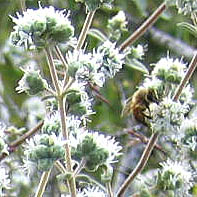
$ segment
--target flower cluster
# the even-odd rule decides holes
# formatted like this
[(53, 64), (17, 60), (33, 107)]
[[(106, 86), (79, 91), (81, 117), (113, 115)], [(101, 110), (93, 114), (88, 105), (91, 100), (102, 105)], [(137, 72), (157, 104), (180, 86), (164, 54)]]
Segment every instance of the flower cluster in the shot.
[(38, 70), (34, 70), (34, 68), (30, 67), (29, 67), (24, 70), (24, 74), (22, 78), (19, 82), (19, 86), (16, 89), (19, 93), (24, 92), (25, 92), (30, 95), (35, 95), (43, 92), (48, 85), (47, 84), (46, 80), (44, 80), (40, 74), (40, 71)]
[(106, 41), (95, 51), (92, 54), (90, 53), (85, 54), (83, 51), (77, 51), (69, 52), (67, 53), (68, 69), (68, 74), (74, 78), (75, 78), (78, 83), (86, 83), (84, 84), (90, 83), (98, 85), (100, 87), (102, 87), (104, 83), (106, 78), (110, 78), (115, 76), (115, 75), (122, 67), (125, 55), (120, 53), (118, 49), (115, 47), (115, 43), (112, 43), (108, 41)]
[(181, 127), (180, 129), (183, 136), (182, 135), (182, 140), (183, 144), (187, 146), (191, 151), (196, 152), (197, 146), (197, 119), (186, 119), (186, 120), (182, 122)]
[(127, 27), (126, 29), (127, 23), (125, 13), (123, 11), (119, 11), (117, 15), (116, 15), (112, 18), (108, 20), (108, 24), (107, 27), (109, 31), (109, 34), (110, 40), (117, 41), (121, 37), (121, 33), (125, 31), (127, 31)]
[(170, 160), (166, 160), (168, 161), (161, 163), (162, 168), (158, 171), (157, 182), (157, 187), (161, 190), (166, 191), (171, 190), (175, 193), (173, 194), (178, 194), (178, 196), (190, 196), (188, 192), (192, 185), (192, 183), (193, 177), (192, 179), (193, 174), (189, 164), (186, 164), (179, 162), (176, 161), (174, 162)]
[(171, 134), (176, 134), (185, 118), (184, 116), (189, 110), (189, 109), (188, 105), (184, 105), (179, 102), (175, 102), (170, 98), (164, 98), (162, 102), (158, 105), (154, 105), (153, 114), (152, 112), (153, 117), (151, 121), (151, 126), (154, 132), (166, 133)]
[(193, 13), (197, 13), (197, 1), (195, 0), (176, 0), (176, 3), (178, 10), (179, 13), (183, 13), (185, 15), (191, 15)]
[(29, 49), (40, 48), (46, 47), (49, 43), (54, 42), (54, 43), (65, 42), (69, 40), (73, 35), (74, 33), (74, 29), (71, 24), (71, 23), (68, 18), (69, 14), (66, 15), (64, 14), (65, 10), (60, 11), (56, 10), (53, 6), (42, 8), (39, 4), (39, 9), (35, 10), (31, 9), (27, 9), (27, 11), (23, 12), (23, 16), (18, 13), (17, 12), (17, 17), (11, 17), (13, 21), (16, 25), (14, 26), (14, 30), (11, 35), (11, 39), (14, 45), (20, 46), (24, 46)]
[(80, 159), (84, 158), (86, 162), (86, 168), (89, 170), (95, 170), (101, 165), (105, 164), (107, 165), (116, 162), (116, 158), (121, 154), (120, 151), (123, 148), (118, 144), (120, 143), (116, 142), (114, 138), (109, 136), (105, 136), (102, 134), (97, 133), (99, 132), (88, 132), (82, 128), (77, 131), (77, 133), (73, 133), (70, 139), (71, 143), (71, 145), (73, 148), (73, 156), (78, 157), (76, 158)]
[(53, 114), (45, 118), (43, 127), (42, 128), (42, 133), (45, 134), (51, 135), (54, 134), (57, 136), (59, 136), (61, 133), (61, 128), (60, 117), (58, 113), (54, 113), (56, 114)]
[(52, 168), (53, 164), (56, 160), (64, 158), (65, 152), (63, 145), (63, 140), (62, 142), (59, 136), (59, 138), (55, 135), (51, 135), (43, 134), (41, 135), (37, 135), (33, 138), (29, 140), (28, 144), (26, 147), (25, 155), (27, 156), (27, 162), (30, 161), (34, 162), (39, 170), (43, 171), (47, 171)]
[(190, 85), (188, 83), (185, 88), (182, 92), (177, 102), (173, 101), (173, 98), (176, 90), (182, 79), (185, 75), (186, 71), (186, 65), (177, 59), (173, 60), (172, 58), (167, 57), (160, 60), (155, 64), (152, 64), (154, 67), (151, 73), (144, 81), (140, 87), (148, 89), (152, 89), (156, 91), (158, 102), (157, 104), (151, 104), (149, 106), (152, 119), (149, 119), (150, 124), (153, 131), (167, 134), (173, 134), (171, 137), (179, 131), (181, 124), (184, 120), (186, 115), (190, 110), (192, 102), (193, 91)]
[(181, 80), (184, 76), (186, 68), (186, 65), (177, 59), (173, 60), (173, 59), (168, 57), (166, 58), (161, 58), (156, 64), (152, 64), (154, 65), (154, 68), (152, 72), (152, 75), (161, 80), (165, 83), (172, 83), (179, 84)]

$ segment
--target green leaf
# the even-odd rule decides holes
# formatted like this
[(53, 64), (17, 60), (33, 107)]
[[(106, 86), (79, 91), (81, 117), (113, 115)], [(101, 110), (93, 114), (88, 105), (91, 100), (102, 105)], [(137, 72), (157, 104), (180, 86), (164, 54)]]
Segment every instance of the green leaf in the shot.
[(89, 30), (88, 33), (90, 35), (93, 37), (94, 37), (103, 42), (107, 41), (108, 39), (100, 30), (96, 29), (93, 29), (93, 28)]
[(150, 73), (149, 72), (145, 65), (140, 62), (136, 59), (127, 59), (126, 62), (126, 66), (127, 66), (134, 69), (146, 74)]
[(141, 12), (142, 16), (147, 16), (146, 10), (147, 6), (147, 0), (133, 0), (133, 1), (136, 5), (140, 12)]
[(197, 27), (193, 25), (186, 22), (181, 22), (183, 23), (178, 23), (178, 26), (182, 27), (187, 30), (196, 37), (197, 37)]

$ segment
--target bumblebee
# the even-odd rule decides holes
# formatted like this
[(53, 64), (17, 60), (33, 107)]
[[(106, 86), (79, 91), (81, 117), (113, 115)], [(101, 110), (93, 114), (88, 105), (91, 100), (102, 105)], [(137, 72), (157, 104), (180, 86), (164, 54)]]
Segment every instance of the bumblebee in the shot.
[(148, 118), (149, 119), (151, 118), (151, 114), (149, 106), (151, 103), (155, 103), (158, 104), (158, 100), (159, 100), (155, 89), (151, 88), (139, 88), (133, 95), (132, 97), (128, 98), (122, 112), (122, 116), (124, 116), (128, 115), (132, 113), (135, 119), (139, 122), (145, 125), (147, 125), (146, 119)]

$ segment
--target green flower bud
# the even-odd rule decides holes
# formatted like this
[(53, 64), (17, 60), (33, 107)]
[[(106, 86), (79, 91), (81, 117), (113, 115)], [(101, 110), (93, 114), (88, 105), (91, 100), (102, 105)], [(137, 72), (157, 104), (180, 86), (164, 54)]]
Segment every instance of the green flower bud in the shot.
[(162, 167), (159, 172), (158, 170), (157, 181), (157, 186), (159, 190), (166, 191), (173, 190), (171, 191), (176, 191), (180, 189), (183, 191), (186, 190), (184, 191), (188, 192), (190, 187), (191, 187), (192, 174), (191, 170), (189, 166), (180, 162), (175, 162), (168, 160), (167, 161), (162, 163)]
[(31, 95), (35, 95), (40, 93), (44, 91), (47, 86), (47, 84), (46, 80), (42, 79), (41, 75), (40, 75), (39, 71), (36, 71), (30, 68), (26, 69), (28, 70), (24, 70), (24, 75), (20, 81), (19, 82), (19, 86), (15, 89), (20, 93), (24, 91), (28, 94)]

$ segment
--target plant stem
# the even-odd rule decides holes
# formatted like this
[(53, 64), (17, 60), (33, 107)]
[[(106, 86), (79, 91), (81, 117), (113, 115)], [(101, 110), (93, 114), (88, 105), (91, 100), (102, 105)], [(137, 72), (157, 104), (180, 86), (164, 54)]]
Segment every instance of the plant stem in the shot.
[(86, 159), (84, 158), (83, 157), (80, 163), (76, 169), (75, 170), (73, 174), (74, 177), (79, 174), (81, 170), (85, 167), (86, 163)]
[(187, 83), (190, 79), (193, 73), (196, 68), (197, 64), (197, 53), (196, 51), (189, 65), (189, 67), (186, 73), (184, 78), (182, 80), (175, 93), (175, 95), (173, 99), (175, 101), (177, 101), (179, 97), (180, 96), (183, 89)]
[[(64, 98), (65, 97), (61, 96), (59, 98), (58, 96), (59, 112), (60, 110), (61, 125), (62, 133), (63, 135), (65, 140), (68, 141), (69, 139), (69, 135), (68, 131), (66, 127), (66, 120), (65, 103)], [(71, 154), (70, 147), (68, 143), (66, 143), (65, 146), (66, 155), (65, 153), (66, 167), (67, 171), (72, 173), (73, 172), (72, 165)], [(75, 177), (70, 177), (72, 178), (68, 181), (69, 183), (70, 192), (72, 197), (76, 197), (76, 188)]]
[(25, 0), (20, 0), (21, 8), (24, 13), (26, 11), (26, 7)]
[(65, 68), (64, 78), (63, 82), (63, 86), (64, 88), (68, 79), (68, 77), (66, 73), (67, 73), (68, 67), (66, 60), (63, 55), (61, 51), (57, 45), (55, 45), (55, 50), (58, 57), (61, 61), (63, 64)]
[(111, 183), (109, 181), (107, 184), (106, 182), (106, 187), (108, 192), (108, 196), (110, 197), (114, 197), (112, 190)]
[(55, 164), (57, 168), (58, 168), (61, 173), (66, 173), (67, 172), (65, 168), (60, 161), (56, 161)]
[(165, 2), (161, 4), (155, 11), (141, 26), (126, 40), (121, 44), (119, 48), (121, 50), (119, 51), (123, 51), (126, 48), (132, 44), (148, 30), (148, 28), (150, 28), (156, 21), (166, 8), (166, 4)]
[(51, 170), (45, 172), (43, 172), (41, 178), (37, 191), (35, 195), (35, 197), (42, 197), (46, 187), (50, 174)]
[(122, 185), (117, 193), (117, 197), (123, 197), (124, 194), (129, 185), (134, 179), (144, 168), (147, 162), (154, 147), (157, 141), (159, 134), (157, 133), (153, 133), (140, 159), (140, 160), (135, 168), (125, 181)]
[[(57, 73), (53, 60), (52, 53), (49, 47), (47, 49), (46, 47), (46, 52), (48, 59), (49, 68), (52, 79), (53, 84), (55, 88), (57, 94), (57, 98), (59, 109), (60, 116), (61, 122), (61, 128), (63, 136), (65, 141), (68, 141), (69, 139), (69, 134), (66, 127), (66, 119), (65, 104), (64, 95), (63, 95), (59, 85)], [(71, 156), (70, 147), (68, 143), (66, 143), (65, 146), (65, 157), (66, 169), (67, 171), (72, 173), (72, 163)], [(76, 197), (76, 188), (75, 179), (73, 176), (68, 182), (71, 196), (74, 197)]]
[(80, 50), (84, 43), (87, 35), (87, 33), (89, 29), (93, 19), (94, 15), (96, 11), (97, 10), (89, 12), (88, 13), (86, 17), (86, 20), (85, 21), (79, 37), (78, 40), (77, 46), (76, 49), (79, 50)]
[(45, 49), (48, 61), (49, 68), (52, 79), (53, 84), (55, 88), (57, 95), (58, 96), (61, 94), (59, 85), (58, 80), (58, 78), (55, 66), (53, 60), (52, 52), (51, 51), (50, 47), (46, 47), (46, 49)]

